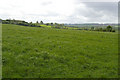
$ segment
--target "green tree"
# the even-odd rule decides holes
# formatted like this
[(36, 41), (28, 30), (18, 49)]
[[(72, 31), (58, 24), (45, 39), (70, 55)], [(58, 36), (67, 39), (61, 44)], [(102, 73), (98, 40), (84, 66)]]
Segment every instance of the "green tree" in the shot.
[(59, 24), (57, 23), (53, 24), (56, 26)]
[(91, 27), (91, 30), (94, 30), (94, 27)]
[(32, 22), (31, 23), (30, 21), (29, 26), (32, 26)]
[(46, 23), (47, 27), (49, 24), (50, 23)]
[(41, 21), (40, 24), (43, 24), (43, 21)]
[(106, 29), (107, 31), (111, 32), (112, 30), (112, 26), (108, 25)]
[(51, 23), (51, 26), (53, 26), (53, 23)]
[(37, 24), (40, 22), (36, 21)]

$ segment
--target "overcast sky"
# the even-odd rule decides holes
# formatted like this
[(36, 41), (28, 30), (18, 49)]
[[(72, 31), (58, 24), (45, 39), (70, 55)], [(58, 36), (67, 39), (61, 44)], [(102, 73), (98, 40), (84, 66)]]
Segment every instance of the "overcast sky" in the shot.
[(32, 21), (32, 22), (41, 21), (41, 20), (46, 23), (47, 22), (67, 23), (92, 23), (96, 22), (101, 23), (117, 23), (118, 21), (118, 2), (119, 0), (84, 0), (1, 0), (0, 3), (0, 18), (3, 19), (13, 19), (24, 20), (29, 22)]

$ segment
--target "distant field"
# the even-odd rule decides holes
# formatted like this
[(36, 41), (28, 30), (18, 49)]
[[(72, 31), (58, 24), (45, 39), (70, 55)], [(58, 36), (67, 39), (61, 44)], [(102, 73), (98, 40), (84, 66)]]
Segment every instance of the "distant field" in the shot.
[(40, 25), (40, 26), (44, 27), (48, 27), (51, 28), (51, 26), (44, 25)]
[(92, 78), (114, 78), (118, 77), (118, 34), (116, 33), (102, 32), (92, 31), (88, 31), (64, 29), (43, 28), (35, 27), (27, 27), (15, 25), (5, 24), (3, 24), (2, 27), (3, 28), (2, 32), (3, 42), (2, 46), (3, 64), (3, 78)]

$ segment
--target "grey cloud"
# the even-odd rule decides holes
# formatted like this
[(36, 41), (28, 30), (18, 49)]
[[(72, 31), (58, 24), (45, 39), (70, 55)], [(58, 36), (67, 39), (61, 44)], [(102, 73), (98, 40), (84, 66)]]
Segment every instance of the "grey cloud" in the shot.
[(95, 10), (96, 11), (101, 11), (108, 12), (110, 14), (114, 14), (112, 15), (116, 16), (118, 8), (118, 3), (116, 2), (89, 2), (84, 4), (89, 8), (91, 8)]
[(75, 3), (78, 4), (82, 2), (119, 2), (119, 0), (75, 0)]
[[(77, 7), (73, 15), (72, 16), (76, 15), (80, 16), (78, 15), (81, 15), (87, 18), (86, 22), (116, 22), (117, 21), (118, 13), (118, 3), (116, 2), (79, 2), (85, 5), (86, 7), (87, 8), (83, 9), (80, 8), (84, 6), (81, 6)], [(80, 4), (75, 4), (78, 5)], [(76, 19), (77, 21), (77, 16)], [(84, 22), (86, 21), (81, 21)]]

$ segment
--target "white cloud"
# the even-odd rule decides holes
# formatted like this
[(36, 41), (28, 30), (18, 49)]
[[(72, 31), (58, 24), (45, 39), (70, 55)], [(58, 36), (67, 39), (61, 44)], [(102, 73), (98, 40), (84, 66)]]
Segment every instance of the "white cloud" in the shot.
[[(98, 8), (98, 10), (96, 8), (96, 6), (92, 7), (86, 6), (89, 5), (83, 2), (114, 2), (118, 2), (118, 0), (88, 0), (90, 1), (82, 0), (1, 0), (0, 11), (0, 18), (5, 19), (11, 18), (12, 19), (18, 19), (28, 21), (32, 21), (34, 22), (38, 20), (39, 21), (43, 20), (45, 22), (50, 22), (67, 23), (73, 23), (90, 22), (100, 22), (104, 21), (109, 22), (117, 22), (116, 18), (117, 19), (116, 11), (112, 12), (113, 13), (108, 14), (108, 12), (106, 12), (108, 8), (101, 10), (103, 9)], [(114, 18), (115, 19), (113, 20), (109, 20), (108, 15), (110, 18)], [(99, 19), (98, 19), (101, 15), (102, 17)], [(96, 18), (96, 19), (94, 18), (95, 16)], [(96, 10), (98, 11), (97, 13)], [(88, 15), (91, 14), (93, 15)], [(106, 7), (105, 5), (104, 7)]]

